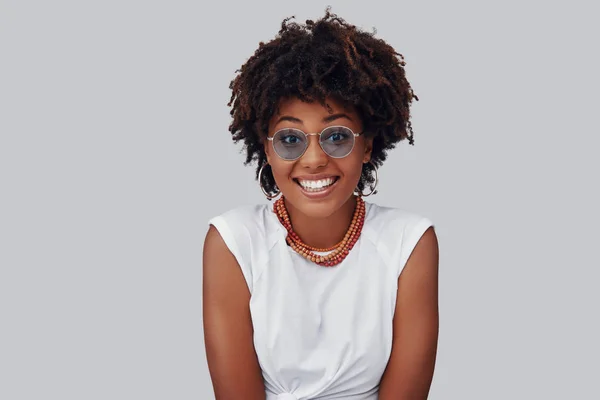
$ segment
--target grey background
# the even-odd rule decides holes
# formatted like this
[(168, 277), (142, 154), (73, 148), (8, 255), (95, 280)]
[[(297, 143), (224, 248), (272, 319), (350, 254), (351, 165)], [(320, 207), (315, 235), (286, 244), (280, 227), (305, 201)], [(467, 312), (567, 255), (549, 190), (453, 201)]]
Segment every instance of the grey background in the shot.
[(434, 2), (267, 1), (207, 3), (196, 1), (2, 1), (0, 12), (0, 399), (212, 399), (213, 395), (204, 352), (201, 312), (201, 254), (207, 219), (235, 206), (265, 201), (253, 177), (253, 168), (243, 166), (241, 148), (232, 145), (229, 134), (229, 81), (260, 42), (273, 38), (283, 18), (294, 15), (300, 20), (321, 18), (328, 3), (338, 15), (388, 41), (406, 57), (407, 76), (421, 100), (412, 107), (416, 146), (403, 141), (380, 171), (380, 192), (369, 200), (422, 213), (435, 221), (440, 244), (440, 298), (441, 324), (438, 360), (430, 399), (600, 399), (599, 376), (598, 211), (598, 123), (599, 63), (597, 11), (589, 2), (476, 1)]

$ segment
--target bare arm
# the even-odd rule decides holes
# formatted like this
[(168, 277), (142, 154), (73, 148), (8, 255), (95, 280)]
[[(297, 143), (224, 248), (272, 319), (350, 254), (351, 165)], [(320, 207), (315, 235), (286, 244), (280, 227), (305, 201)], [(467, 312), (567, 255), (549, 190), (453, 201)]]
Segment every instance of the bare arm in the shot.
[(380, 384), (379, 400), (423, 400), (427, 399), (434, 371), (437, 347), (439, 324), (438, 299), (438, 271), (439, 253), (437, 237), (431, 226), (423, 235), (412, 252), (399, 278), (397, 299), (393, 324), (394, 331), (391, 355)]
[(253, 330), (249, 307), (250, 294), (237, 260), (229, 250), (216, 228), (211, 225), (205, 238), (203, 254), (203, 315), (205, 344), (208, 363), (216, 400), (264, 400), (266, 396), (262, 375), (253, 344)]

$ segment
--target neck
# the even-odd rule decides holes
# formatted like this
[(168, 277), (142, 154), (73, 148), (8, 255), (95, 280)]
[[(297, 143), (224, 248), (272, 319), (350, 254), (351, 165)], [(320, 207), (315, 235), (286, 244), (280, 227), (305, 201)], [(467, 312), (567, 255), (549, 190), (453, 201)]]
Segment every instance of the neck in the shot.
[(318, 217), (308, 216), (295, 208), (284, 198), (285, 205), (294, 231), (306, 245), (318, 248), (326, 248), (334, 246), (340, 242), (344, 237), (351, 223), (356, 205), (356, 196), (352, 195), (337, 211), (330, 215), (325, 217)]

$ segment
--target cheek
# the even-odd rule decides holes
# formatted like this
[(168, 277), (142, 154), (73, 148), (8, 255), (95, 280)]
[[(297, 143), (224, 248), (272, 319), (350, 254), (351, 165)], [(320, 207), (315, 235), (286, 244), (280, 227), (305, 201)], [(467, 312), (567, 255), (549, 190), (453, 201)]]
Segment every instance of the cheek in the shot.
[(285, 185), (289, 179), (292, 172), (292, 165), (276, 160), (271, 160), (271, 166), (274, 178), (278, 186)]
[(345, 162), (340, 166), (349, 184), (354, 184), (358, 182), (362, 173), (362, 169), (363, 161), (362, 157), (350, 157), (343, 161)]

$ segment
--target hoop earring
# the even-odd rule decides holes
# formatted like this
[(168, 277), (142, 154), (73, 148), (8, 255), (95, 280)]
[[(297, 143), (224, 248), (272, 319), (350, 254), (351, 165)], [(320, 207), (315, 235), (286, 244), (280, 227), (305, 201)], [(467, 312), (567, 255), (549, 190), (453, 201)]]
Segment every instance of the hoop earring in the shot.
[(268, 200), (271, 200), (278, 196), (281, 192), (281, 191), (276, 192), (274, 195), (269, 194), (264, 188), (262, 184), (262, 176), (263, 170), (266, 165), (269, 165), (266, 163), (262, 165), (259, 171), (258, 179), (260, 188), (265, 195)]
[(358, 188), (357, 187), (357, 192), (360, 197), (367, 197), (373, 194), (374, 193), (378, 183), (378, 170), (376, 165), (371, 161), (368, 162), (372, 165), (375, 172), (375, 185), (371, 187), (371, 191), (367, 194), (365, 194), (358, 190)]

